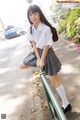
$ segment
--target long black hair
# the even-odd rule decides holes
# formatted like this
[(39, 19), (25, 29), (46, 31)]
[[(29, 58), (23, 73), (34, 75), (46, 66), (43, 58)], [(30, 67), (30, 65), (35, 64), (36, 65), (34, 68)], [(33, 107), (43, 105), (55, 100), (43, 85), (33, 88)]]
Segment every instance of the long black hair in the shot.
[[(27, 13), (27, 17), (31, 25), (34, 24), (30, 21), (29, 16), (30, 12), (34, 13), (37, 12), (39, 13), (41, 22), (42, 22), (48, 26), (50, 27), (52, 34), (53, 41), (55, 42), (54, 37), (55, 29), (48, 21), (39, 7), (40, 6), (35, 5), (31, 5), (28, 9)], [(58, 37), (58, 36), (57, 35), (57, 37)]]

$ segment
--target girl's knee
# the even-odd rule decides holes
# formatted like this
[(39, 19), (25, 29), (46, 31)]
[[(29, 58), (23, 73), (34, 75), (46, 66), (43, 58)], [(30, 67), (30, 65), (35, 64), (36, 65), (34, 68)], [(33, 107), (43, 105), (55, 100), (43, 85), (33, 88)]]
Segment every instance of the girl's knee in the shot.
[(55, 86), (53, 87), (57, 87), (61, 85), (61, 80), (60, 80), (58, 75), (54, 75), (50, 77), (50, 79), (51, 83)]
[(19, 65), (20, 70), (21, 69), (25, 69), (29, 67), (29, 66), (26, 65), (22, 63), (20, 64)]
[(49, 76), (50, 80), (54, 80), (54, 81), (58, 79), (58, 76), (56, 75), (52, 75), (54, 76)]

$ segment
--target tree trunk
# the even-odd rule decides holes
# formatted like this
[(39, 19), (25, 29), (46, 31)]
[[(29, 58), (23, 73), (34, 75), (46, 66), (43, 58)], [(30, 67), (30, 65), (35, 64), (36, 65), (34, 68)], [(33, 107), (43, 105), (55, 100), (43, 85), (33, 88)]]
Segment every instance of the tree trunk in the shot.
[(28, 4), (31, 4), (33, 0), (26, 0)]

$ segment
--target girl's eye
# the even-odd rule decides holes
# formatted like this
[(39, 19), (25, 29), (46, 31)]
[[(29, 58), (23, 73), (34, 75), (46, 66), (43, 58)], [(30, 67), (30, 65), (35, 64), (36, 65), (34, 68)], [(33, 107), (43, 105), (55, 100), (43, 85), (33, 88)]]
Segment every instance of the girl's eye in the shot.
[(32, 16), (31, 12), (29, 15), (30, 16)]
[(37, 15), (37, 13), (34, 13), (34, 15)]
[(33, 15), (38, 15), (38, 13), (36, 12), (34, 13), (30, 13), (29, 16), (31, 17)]

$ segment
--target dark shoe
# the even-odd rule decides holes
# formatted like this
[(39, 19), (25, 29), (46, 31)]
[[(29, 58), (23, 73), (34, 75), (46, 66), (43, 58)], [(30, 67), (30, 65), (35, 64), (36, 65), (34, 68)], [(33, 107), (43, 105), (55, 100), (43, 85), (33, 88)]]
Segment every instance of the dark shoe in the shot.
[(65, 113), (72, 110), (72, 107), (69, 103), (68, 105), (64, 110), (63, 106), (62, 109), (64, 112)]

